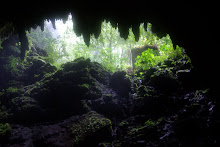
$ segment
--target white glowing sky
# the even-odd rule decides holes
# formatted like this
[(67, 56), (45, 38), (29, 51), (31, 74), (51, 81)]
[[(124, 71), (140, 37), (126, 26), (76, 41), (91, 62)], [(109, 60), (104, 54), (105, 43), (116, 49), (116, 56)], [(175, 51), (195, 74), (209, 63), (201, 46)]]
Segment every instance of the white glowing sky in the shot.
[[(67, 44), (67, 48), (66, 47), (67, 53), (71, 47), (68, 47), (68, 46), (72, 46), (72, 45), (77, 43), (75, 42), (81, 42), (83, 41), (83, 37), (81, 36), (77, 37), (74, 31), (73, 30), (73, 23), (72, 16), (70, 13), (68, 16), (68, 19), (65, 24), (64, 24), (63, 20), (57, 20), (55, 21), (56, 29), (54, 30), (59, 37), (61, 37), (58, 39), (63, 39)], [(64, 33), (66, 32), (68, 31), (68, 33)]]
[(64, 33), (67, 29), (69, 26), (69, 28), (73, 28), (73, 25), (72, 16), (70, 13), (68, 16), (68, 19), (64, 25), (63, 20), (57, 20), (55, 21), (56, 29), (57, 33), (60, 35), (64, 35)]

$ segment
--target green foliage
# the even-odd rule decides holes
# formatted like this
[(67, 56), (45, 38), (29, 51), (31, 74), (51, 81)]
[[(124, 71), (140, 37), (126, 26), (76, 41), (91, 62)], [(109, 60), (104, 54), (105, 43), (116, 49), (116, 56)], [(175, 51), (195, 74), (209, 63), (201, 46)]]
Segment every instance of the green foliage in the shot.
[(1, 46), (2, 45), (2, 41), (0, 36), (0, 49), (0, 50), (4, 48)]
[[(78, 121), (79, 122), (74, 122), (71, 127), (71, 131), (73, 136), (74, 136), (74, 144), (77, 144), (81, 142), (82, 141), (86, 140), (87, 137), (89, 137), (89, 134), (96, 134), (96, 132), (101, 130), (102, 131), (106, 131), (107, 135), (108, 134), (112, 132), (112, 125), (111, 120), (108, 119), (103, 117), (100, 115), (93, 112), (89, 112), (81, 117)], [(99, 137), (101, 137), (100, 135)]]
[(18, 75), (19, 74), (19, 70), (17, 66), (18, 66), (19, 62), (19, 58), (15, 57), (12, 55), (8, 57), (8, 64), (4, 65), (4, 68), (13, 75)]
[(5, 94), (3, 90), (1, 93), (0, 91), (0, 97), (4, 95)]
[(127, 121), (123, 121), (118, 125), (121, 126), (128, 125), (129, 123)]
[(113, 28), (110, 22), (108, 22), (104, 21), (101, 26), (101, 33), (97, 39), (96, 39), (94, 35), (92, 36), (91, 37), (90, 48), (92, 55), (95, 55), (92, 58), (92, 60), (98, 62), (102, 64), (108, 69), (112, 71), (114, 71), (118, 69), (123, 68), (122, 65), (126, 65), (128, 54), (128, 52), (126, 52), (126, 48), (124, 47), (122, 46), (125, 44), (125, 40), (121, 38), (117, 28)]
[(10, 48), (16, 52), (20, 53), (20, 48), (21, 42), (17, 42), (19, 43), (15, 43), (15, 45), (11, 45), (11, 47)]
[(72, 18), (70, 15), (65, 25), (60, 20), (56, 21), (56, 26), (57, 30), (53, 30), (51, 22), (45, 21), (45, 25), (43, 33), (39, 27), (36, 29), (31, 29), (30, 33), (28, 33), (29, 42), (30, 46), (35, 48), (38, 47), (45, 50), (49, 56), (44, 58), (45, 61), (50, 63), (58, 68), (63, 64), (67, 62), (72, 61), (80, 57), (89, 58), (93, 61), (98, 62), (105, 66), (108, 70), (113, 71), (120, 70), (124, 70), (131, 66), (131, 49), (137, 47), (141, 47), (145, 45), (154, 45), (158, 46), (161, 52), (159, 57), (154, 50), (150, 50), (143, 52), (143, 54), (137, 58), (136, 67), (146, 70), (159, 64), (163, 64), (164, 60), (170, 58), (174, 58), (180, 55), (182, 49), (177, 46), (175, 51), (173, 48), (173, 45), (170, 36), (168, 35), (162, 38), (156, 37), (158, 36), (151, 31), (152, 24), (148, 23), (146, 24), (142, 23), (139, 28), (140, 32), (139, 41), (137, 42), (135, 41), (135, 37), (131, 27), (129, 30), (129, 34), (126, 40), (120, 37), (120, 34), (118, 30), (118, 26), (113, 27), (109, 21), (103, 21), (101, 25), (101, 31), (99, 36), (91, 35), (90, 38), (90, 46), (88, 47), (84, 42), (82, 35), (77, 37), (73, 30)]
[(137, 63), (136, 61), (135, 66), (139, 67), (139, 66), (143, 68), (143, 70), (151, 69), (149, 68), (152, 67), (156, 65), (156, 61), (157, 61), (153, 53), (153, 50), (151, 49), (147, 49), (149, 50), (144, 51), (141, 56), (137, 56)]
[(7, 123), (2, 124), (4, 123), (0, 123), (0, 138), (2, 138), (6, 136), (9, 136), (11, 133), (11, 128), (9, 124)]
[[(7, 111), (6, 112), (6, 107), (3, 105), (2, 104), (0, 100), (0, 120), (6, 120), (7, 119), (9, 115)], [(5, 94), (4, 92), (0, 92), (0, 97)], [(1, 94), (2, 94), (2, 95), (1, 96)]]
[(14, 87), (10, 87), (5, 90), (9, 93), (14, 93), (18, 92), (18, 88)]
[(90, 85), (89, 87), (89, 84), (81, 84), (83, 85), (79, 85), (79, 87), (87, 89), (89, 89)]
[(147, 120), (145, 123), (145, 127), (146, 126), (149, 128), (155, 127), (157, 125), (161, 123), (164, 119), (162, 116), (161, 118), (159, 118), (155, 121), (151, 120)]
[(6, 107), (2, 106), (0, 110), (0, 116), (0, 120), (4, 120), (8, 118), (9, 114), (5, 111), (2, 111), (1, 109), (6, 109), (4, 108)]
[(136, 68), (140, 69), (147, 70), (158, 65), (162, 65), (167, 66), (163, 64), (165, 60), (169, 59), (173, 60), (173, 62), (172, 64), (176, 65), (178, 61), (184, 58), (187, 58), (187, 62), (191, 63), (191, 62), (190, 58), (186, 55), (185, 51), (182, 47), (176, 46), (176, 49), (173, 48), (172, 42), (168, 34), (167, 36), (162, 38), (162, 39), (156, 41), (157, 44), (159, 44), (160, 54), (161, 55), (156, 55), (156, 53), (154, 50), (150, 49), (147, 50), (143, 52), (141, 56), (137, 56), (135, 64)]
[(148, 127), (152, 127), (156, 126), (156, 123), (155, 122), (151, 120), (147, 120), (145, 123), (146, 126)]
[(45, 61), (50, 63), (54, 65), (58, 59), (59, 57), (59, 55), (57, 49), (57, 39), (53, 37), (51, 32), (50, 32), (48, 28), (45, 28), (44, 32), (41, 31), (40, 27), (38, 27), (34, 30), (35, 29), (31, 29), (30, 33), (28, 32), (27, 31), (27, 35), (29, 43), (29, 48), (34, 47), (32, 48), (38, 47), (44, 50), (48, 53), (48, 56), (43, 58)]

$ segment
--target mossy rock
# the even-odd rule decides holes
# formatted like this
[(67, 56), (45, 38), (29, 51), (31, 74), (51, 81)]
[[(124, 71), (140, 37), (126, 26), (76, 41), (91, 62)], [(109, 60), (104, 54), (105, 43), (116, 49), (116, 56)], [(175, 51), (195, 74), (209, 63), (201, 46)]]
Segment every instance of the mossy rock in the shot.
[(45, 74), (52, 73), (56, 71), (57, 69), (57, 68), (49, 63), (47, 63), (42, 59), (41, 59), (37, 58), (39, 59), (34, 59), (32, 65), (27, 71), (26, 73), (27, 75), (27, 79), (29, 79), (25, 81), (25, 84), (28, 85), (32, 84), (43, 79)]
[(74, 83), (78, 82), (76, 83), (81, 83), (83, 79), (84, 81), (82, 82), (85, 82), (85, 79), (88, 83), (90, 79), (88, 79), (90, 76), (88, 72), (88, 69), (82, 69), (84, 70), (76, 71), (71, 71), (65, 72), (59, 77), (58, 78), (62, 81), (73, 81)]
[(100, 87), (95, 83), (94, 83), (90, 85), (90, 88), (87, 94), (85, 95), (87, 95), (86, 98), (88, 100), (94, 100), (100, 98), (102, 96), (102, 92)]
[(62, 66), (63, 70), (66, 71), (76, 71), (81, 70), (87, 68), (90, 64), (91, 63), (89, 58), (87, 59), (86, 59), (82, 57), (79, 58), (74, 60), (74, 61), (66, 63), (63, 65)]
[(8, 87), (8, 88), (2, 91), (1, 94), (2, 96), (6, 96), (8, 98), (12, 98), (20, 95), (21, 93), (21, 89), (20, 89), (16, 87)]
[(109, 84), (112, 89), (121, 97), (128, 97), (129, 95), (130, 90), (131, 92), (131, 83), (130, 79), (126, 77), (126, 72), (124, 71), (116, 71), (112, 76), (110, 80), (110, 83)]
[(160, 70), (154, 73), (150, 78), (150, 80), (148, 84), (149, 85), (153, 87), (157, 90), (162, 91), (160, 92), (171, 93), (177, 91), (180, 85), (180, 84), (177, 79), (174, 75), (170, 69), (164, 69)]
[[(43, 110), (38, 102), (33, 98), (26, 96), (20, 96), (22, 97), (17, 97), (12, 99), (11, 102), (11, 111), (13, 114), (12, 118), (18, 121), (26, 121), (27, 119), (31, 121), (34, 121), (44, 119), (43, 116), (44, 111)], [(11, 117), (8, 119), (12, 119)]]
[(0, 123), (0, 138), (1, 142), (0, 140), (0, 145), (1, 147), (2, 143), (4, 144), (5, 142), (6, 144), (12, 132), (12, 130), (9, 124), (7, 123)]
[[(93, 67), (98, 67), (95, 69), (103, 74), (110, 74), (99, 64), (95, 64), (88, 59), (80, 58), (71, 62), (65, 63), (61, 69), (52, 73), (48, 73), (44, 75), (42, 79), (37, 81), (33, 84), (20, 88), (23, 90), (19, 94), (14, 97), (10, 97), (14, 100), (9, 99), (12, 105), (13, 105), (12, 110), (15, 115), (13, 116), (16, 117), (20, 120), (20, 119), (25, 120), (28, 116), (33, 117), (35, 115), (39, 116), (35, 113), (39, 111), (40, 116), (42, 113), (41, 110), (45, 111), (43, 118), (48, 115), (47, 119), (56, 119), (56, 117), (62, 119), (68, 117), (72, 115), (76, 115), (81, 114), (85, 112), (83, 107), (82, 100), (94, 100), (100, 98), (102, 95), (102, 93), (99, 82), (95, 79), (96, 75), (91, 76), (90, 71), (91, 66), (94, 65)], [(28, 103), (29, 100), (32, 103)], [(41, 62), (39, 60), (39, 65)], [(42, 64), (46, 66), (43, 62)], [(34, 115), (31, 115), (32, 112)]]
[(104, 68), (102, 65), (96, 62), (92, 62), (91, 66), (90, 67), (90, 72), (89, 70), (90, 75), (94, 78), (99, 82), (103, 84), (108, 84), (109, 82), (110, 72), (109, 72), (105, 69)]
[(83, 115), (75, 122), (70, 126), (70, 129), (72, 133), (74, 140), (73, 145), (76, 146), (97, 146), (98, 144), (99, 143), (103, 141), (108, 141), (112, 136), (112, 125), (111, 120), (108, 119), (97, 113), (93, 111)]
[(41, 59), (34, 59), (32, 63), (33, 63), (32, 68), (38, 68), (43, 66), (47, 63), (43, 60)]
[(155, 92), (153, 87), (142, 85), (140, 85), (137, 89), (137, 97), (140, 97), (138, 98), (143, 97), (149, 97), (156, 94), (155, 93)]

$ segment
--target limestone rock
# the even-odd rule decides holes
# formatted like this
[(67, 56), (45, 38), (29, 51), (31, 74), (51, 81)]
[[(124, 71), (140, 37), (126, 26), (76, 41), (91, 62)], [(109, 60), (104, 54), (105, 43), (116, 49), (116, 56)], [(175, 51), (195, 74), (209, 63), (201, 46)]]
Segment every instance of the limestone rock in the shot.
[(126, 72), (122, 71), (119, 71), (115, 72), (112, 76), (110, 80), (110, 84), (109, 84), (112, 89), (113, 87), (113, 89), (119, 96), (124, 97), (128, 97), (129, 93), (131, 90), (131, 83), (129, 79), (130, 78), (128, 78), (124, 75), (126, 75)]

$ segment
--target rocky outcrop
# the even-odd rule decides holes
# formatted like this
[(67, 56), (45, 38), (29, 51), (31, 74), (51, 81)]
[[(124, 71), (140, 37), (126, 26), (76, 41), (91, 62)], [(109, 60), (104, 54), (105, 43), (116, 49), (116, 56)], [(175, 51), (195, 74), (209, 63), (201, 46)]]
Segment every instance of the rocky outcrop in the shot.
[[(185, 59), (178, 60), (177, 65), (167, 61), (167, 66), (159, 66), (142, 72), (141, 76), (135, 76), (129, 79), (125, 72), (119, 71), (112, 73), (106, 70), (102, 65), (92, 62), (89, 59), (79, 58), (71, 62), (64, 64), (61, 69), (50, 72), (46, 72), (41, 79), (29, 85), (20, 87), (10, 87), (5, 90), (0, 92), (0, 100), (1, 104), (0, 111), (0, 139), (4, 139), (0, 144), (7, 146), (113, 146), (201, 146), (214, 146), (218, 137), (215, 135), (218, 122), (214, 122), (218, 113), (214, 113), (215, 109), (215, 100), (210, 89), (195, 90), (189, 83), (184, 82), (187, 74), (191, 72), (191, 66), (186, 65)], [(35, 60), (31, 67), (36, 71), (47, 71), (43, 69), (47, 64), (40, 60)]]
[(57, 68), (49, 63), (46, 63), (44, 60), (40, 59), (33, 59), (33, 61), (32, 61), (30, 66), (25, 72), (25, 85), (29, 85), (41, 80), (44, 76), (46, 74), (55, 72), (57, 69)]
[[(59, 119), (68, 117), (74, 115), (79, 114), (83, 114), (89, 110), (86, 106), (88, 101), (95, 100), (103, 98), (102, 94), (105, 94), (101, 91), (107, 88), (104, 84), (108, 85), (109, 81), (110, 73), (105, 70), (100, 64), (91, 62), (89, 59), (79, 58), (72, 62), (67, 63), (62, 66), (62, 69), (57, 71), (43, 61), (38, 59), (33, 60), (33, 65), (29, 67), (31, 73), (39, 74), (39, 76), (34, 79), (30, 77), (27, 79), (31, 79), (30, 83), (35, 83), (30, 85), (22, 87), (21, 89), (15, 88), (16, 92), (12, 91), (8, 93), (3, 93), (2, 97), (11, 108), (8, 113), (12, 114), (9, 119), (13, 119), (23, 121), (27, 118), (31, 118), (31, 121), (41, 121)], [(35, 82), (38, 78), (42, 79)], [(103, 111), (103, 113), (107, 111)]]
[(16, 124), (10, 125), (13, 131), (9, 140), (8, 146), (14, 146), (12, 145), (21, 146), (60, 146), (64, 147), (79, 146), (97, 146), (101, 142), (105, 142), (111, 140), (112, 136), (112, 124), (110, 120), (95, 112), (92, 111), (80, 116), (77, 115), (64, 120), (59, 122), (53, 122), (42, 124), (35, 125), (34, 127), (20, 125)]
[(128, 77), (126, 77), (126, 72), (122, 71), (119, 71), (115, 72), (112, 76), (110, 80), (110, 83), (109, 84), (111, 88), (113, 88), (114, 91), (121, 97), (128, 97), (129, 95), (130, 90), (131, 92), (131, 85), (130, 81)]

